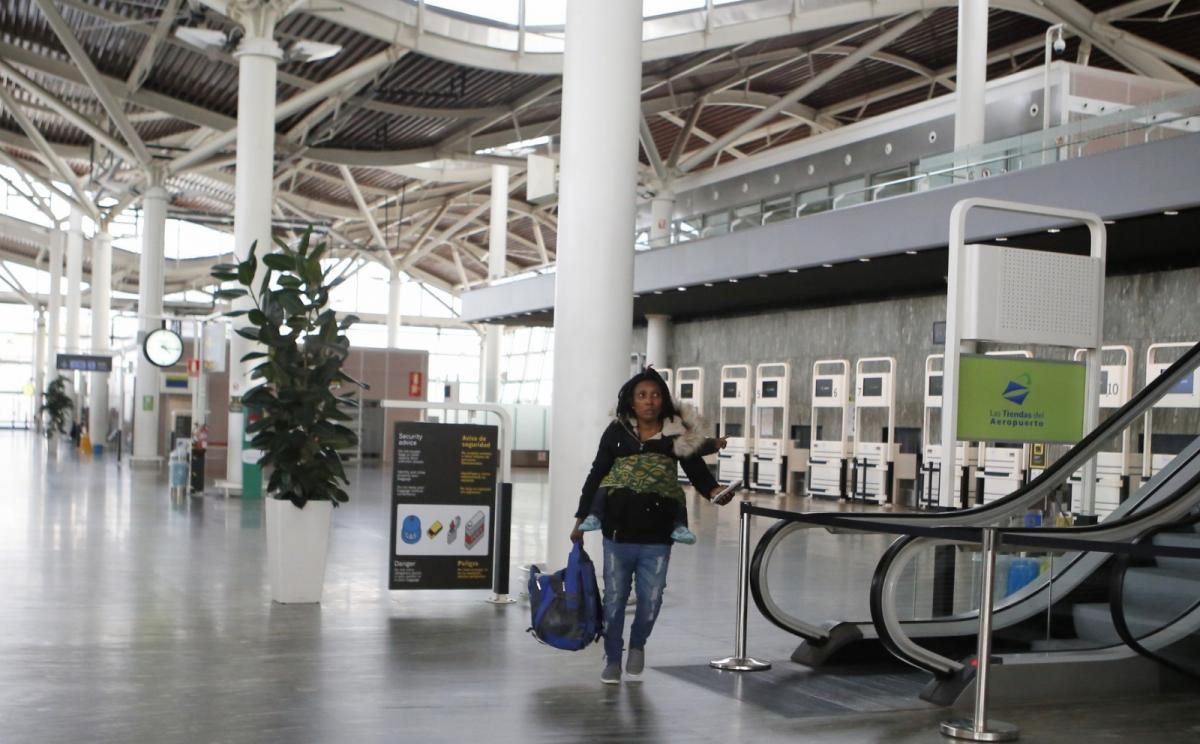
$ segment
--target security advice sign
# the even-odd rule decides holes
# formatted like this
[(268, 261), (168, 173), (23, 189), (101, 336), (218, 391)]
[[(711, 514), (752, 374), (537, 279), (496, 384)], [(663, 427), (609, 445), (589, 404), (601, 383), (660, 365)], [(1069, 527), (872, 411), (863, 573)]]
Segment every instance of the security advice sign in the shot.
[(1083, 437), (1084, 399), (1086, 367), (1082, 363), (975, 355), (963, 355), (960, 360), (957, 438), (964, 441), (1076, 443)]
[(497, 427), (465, 424), (396, 422), (393, 437), (393, 453), (391, 536), (389, 555), (389, 589), (485, 589), (491, 587), (493, 514), (497, 479)]

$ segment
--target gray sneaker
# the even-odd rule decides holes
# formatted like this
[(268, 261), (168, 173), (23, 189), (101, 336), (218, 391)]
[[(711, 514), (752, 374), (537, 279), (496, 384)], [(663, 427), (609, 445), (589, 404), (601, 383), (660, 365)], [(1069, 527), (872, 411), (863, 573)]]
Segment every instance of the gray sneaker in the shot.
[(645, 656), (644, 649), (630, 649), (628, 652), (625, 670), (629, 682), (640, 682), (644, 667)]
[(608, 662), (601, 674), (601, 680), (603, 684), (614, 685), (619, 684), (621, 679), (621, 665), (619, 660)]

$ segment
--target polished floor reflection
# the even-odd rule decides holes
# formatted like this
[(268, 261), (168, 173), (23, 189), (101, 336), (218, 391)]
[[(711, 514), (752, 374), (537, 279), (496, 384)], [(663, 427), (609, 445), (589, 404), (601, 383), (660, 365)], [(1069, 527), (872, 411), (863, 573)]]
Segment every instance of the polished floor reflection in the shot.
[[(0, 432), (0, 470), (6, 478), (0, 500), (0, 742), (413, 742), (729, 741), (942, 742), (935, 726), (948, 712), (895, 693), (879, 680), (821, 680), (786, 661), (796, 640), (751, 613), (751, 653), (777, 663), (770, 675), (751, 681), (705, 669), (708, 660), (731, 652), (737, 545), (737, 509), (691, 504), (697, 546), (675, 548), (662, 616), (648, 647), (644, 684), (602, 687), (599, 645), (575, 654), (540, 647), (527, 635), (528, 609), (522, 602), (502, 608), (485, 603), (486, 592), (388, 592), (386, 584), (388, 524), (384, 473), (377, 467), (355, 468), (353, 502), (336, 511), (331, 560), (321, 606), (281, 606), (270, 603), (265, 578), (262, 504), (212, 496), (171, 500), (164, 472), (132, 471), (110, 459), (94, 461), (64, 451), (48, 461), (44, 443), (25, 432)], [(1000, 709), (997, 714), (1022, 726), (1024, 741), (1148, 740), (1157, 742), (1196, 741), (1200, 735), (1200, 713), (1189, 696), (1146, 702)], [(861, 606), (872, 559), (887, 543), (883, 537), (825, 538), (814, 537), (794, 569), (802, 587), (793, 601), (816, 617), (831, 616)], [(516, 478), (512, 552), (514, 566), (541, 559), (546, 550), (545, 522), (548, 496), (544, 471), (526, 471)], [(763, 504), (812, 509), (805, 500), (760, 497)], [(912, 689), (910, 674), (894, 677), (896, 693)], [(513, 571), (513, 594), (522, 574)]]

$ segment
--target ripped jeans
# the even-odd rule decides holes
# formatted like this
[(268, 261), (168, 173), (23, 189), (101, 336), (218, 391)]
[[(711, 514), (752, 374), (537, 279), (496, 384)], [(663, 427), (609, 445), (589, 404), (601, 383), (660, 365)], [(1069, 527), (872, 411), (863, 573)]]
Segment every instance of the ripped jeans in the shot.
[(671, 544), (620, 543), (604, 539), (604, 587), (603, 600), (605, 627), (604, 642), (606, 659), (612, 661), (621, 659), (626, 605), (636, 575), (636, 609), (630, 633), (630, 648), (642, 649), (652, 630), (661, 607), (671, 549)]

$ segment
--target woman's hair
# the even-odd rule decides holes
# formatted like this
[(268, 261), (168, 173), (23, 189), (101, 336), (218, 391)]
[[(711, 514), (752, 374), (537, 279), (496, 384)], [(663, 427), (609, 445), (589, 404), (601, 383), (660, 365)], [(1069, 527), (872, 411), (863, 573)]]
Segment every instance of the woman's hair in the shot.
[(619, 390), (616, 411), (618, 417), (623, 418), (636, 417), (633, 405), (635, 388), (640, 383), (646, 381), (652, 382), (659, 387), (662, 401), (659, 419), (663, 421), (677, 415), (677, 411), (674, 405), (667, 383), (652, 366), (647, 366), (639, 373), (630, 378)]

